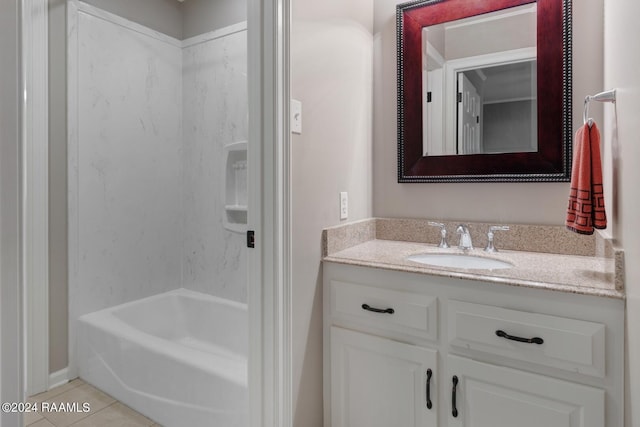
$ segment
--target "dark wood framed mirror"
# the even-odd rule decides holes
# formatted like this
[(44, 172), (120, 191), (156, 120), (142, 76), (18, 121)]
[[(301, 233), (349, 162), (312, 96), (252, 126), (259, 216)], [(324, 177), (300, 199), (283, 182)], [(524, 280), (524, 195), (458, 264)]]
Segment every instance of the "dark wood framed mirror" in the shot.
[[(398, 5), (396, 10), (397, 30), (398, 114), (398, 183), (420, 182), (558, 182), (570, 180), (572, 155), (571, 86), (571, 0), (420, 0)], [(534, 8), (532, 34), (534, 58), (527, 61), (519, 57), (515, 68), (534, 68), (528, 74), (533, 74), (533, 89), (527, 104), (532, 118), (529, 128), (533, 128), (526, 138), (533, 139), (532, 147), (521, 149), (462, 150), (462, 118), (440, 119), (447, 131), (436, 135), (435, 140), (448, 133), (454, 141), (446, 148), (432, 156), (426, 151), (426, 139), (428, 122), (424, 114), (433, 92), (427, 85), (427, 63), (433, 59), (427, 55), (427, 32), (439, 24), (449, 23), (451, 27), (459, 28), (472, 17), (484, 17), (485, 24), (496, 20), (489, 14), (515, 11), (517, 7)], [(454, 73), (453, 67), (445, 67), (453, 82), (443, 86), (455, 100), (444, 102), (454, 116), (457, 103), (461, 102), (462, 72)], [(485, 130), (493, 127), (488, 124), (476, 126), (485, 136), (486, 146), (492, 135), (510, 133), (505, 130)], [(487, 103), (472, 120), (481, 123), (481, 118), (491, 110)], [(491, 73), (485, 68), (472, 71), (484, 78)], [(509, 108), (500, 110), (505, 117), (504, 111), (515, 111), (511, 103)], [(437, 55), (444, 63), (448, 59), (444, 55)], [(504, 39), (512, 38), (512, 34), (506, 33)], [(527, 49), (514, 49), (509, 52), (522, 51)], [(521, 83), (513, 87), (527, 86)]]

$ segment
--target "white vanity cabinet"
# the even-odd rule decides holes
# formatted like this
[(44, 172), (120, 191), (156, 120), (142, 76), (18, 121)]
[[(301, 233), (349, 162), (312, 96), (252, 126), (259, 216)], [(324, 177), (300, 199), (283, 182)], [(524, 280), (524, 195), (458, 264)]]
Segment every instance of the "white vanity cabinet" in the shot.
[(447, 359), (448, 380), (452, 391), (452, 405), (448, 425), (457, 427), (486, 426), (541, 427), (604, 427), (605, 392), (601, 389), (582, 385), (545, 376), (479, 362), (465, 358), (450, 355)]
[(324, 267), (324, 398), (326, 427), (426, 426), (431, 427), (623, 427), (623, 388), (624, 300), (476, 281), (326, 262)]
[(432, 404), (431, 388), (436, 384), (433, 373), (437, 371), (437, 351), (338, 327), (331, 327), (331, 382), (333, 389), (331, 398), (333, 410), (331, 426), (338, 427), (360, 426), (381, 427), (397, 426), (414, 427), (437, 425), (436, 409)]

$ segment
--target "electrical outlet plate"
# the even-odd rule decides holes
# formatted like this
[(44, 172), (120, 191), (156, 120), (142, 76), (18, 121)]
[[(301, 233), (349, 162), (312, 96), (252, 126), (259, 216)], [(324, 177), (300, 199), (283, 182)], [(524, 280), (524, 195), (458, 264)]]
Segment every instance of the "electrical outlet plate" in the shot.
[(340, 218), (341, 220), (349, 218), (348, 217), (348, 193), (346, 192), (341, 192), (340, 195)]

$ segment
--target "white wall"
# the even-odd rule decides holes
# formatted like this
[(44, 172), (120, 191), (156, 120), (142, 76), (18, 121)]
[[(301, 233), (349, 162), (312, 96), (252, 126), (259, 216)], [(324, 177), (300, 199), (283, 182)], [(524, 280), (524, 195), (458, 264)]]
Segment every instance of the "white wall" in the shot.
[(67, 98), (67, 78), (66, 55), (67, 38), (66, 27), (66, 0), (49, 0), (49, 195), (49, 359), (49, 372), (53, 373), (65, 368), (68, 363), (68, 247), (67, 236), (68, 230), (67, 213), (67, 109), (60, 106), (66, 106)]
[(371, 216), (371, 172), (372, 34), (373, 0), (292, 0), (291, 79), (292, 98), (302, 101), (303, 117), (303, 133), (292, 137), (293, 259), (293, 371), (294, 425), (301, 427), (322, 427), (322, 320), (321, 229), (339, 223), (339, 191), (349, 191), (349, 221)]
[[(375, 0), (374, 78), (373, 187), (373, 212), (376, 217), (423, 217), (477, 221), (547, 224), (563, 224), (568, 194), (568, 183), (527, 183), (427, 184), (397, 184), (396, 67), (395, 6), (404, 0)], [(603, 0), (574, 0), (573, 5), (574, 44), (573, 65), (574, 123), (582, 123), (582, 101), (586, 95), (602, 90), (602, 52)], [(601, 106), (594, 106), (592, 115), (597, 121), (601, 116)]]
[(640, 76), (637, 71), (640, 67), (640, 51), (635, 47), (630, 47), (629, 42), (640, 40), (640, 28), (636, 19), (640, 14), (640, 4), (635, 0), (605, 0), (604, 16), (605, 20), (604, 35), (605, 45), (604, 67), (605, 73), (604, 89), (617, 88), (617, 104), (607, 108), (604, 124), (603, 137), (605, 151), (611, 154), (612, 166), (609, 177), (613, 189), (613, 207), (614, 236), (625, 249), (625, 282), (627, 297), (627, 320), (626, 383), (625, 427), (640, 427), (640, 266), (637, 261), (640, 257), (640, 229), (637, 223), (640, 213), (640, 193), (637, 188), (640, 181), (640, 169), (637, 164), (640, 159), (640, 103)]
[[(18, 1), (2, 0), (0, 6), (0, 72), (0, 263), (0, 402), (22, 402), (22, 379), (20, 375), (21, 362), (21, 325), (19, 308), (21, 303), (19, 252), (19, 215), (20, 197), (19, 192), (20, 172), (19, 161), (20, 157), (19, 128), (19, 53), (18, 49), (19, 29)], [(0, 417), (0, 425), (11, 427), (19, 425), (19, 414), (1, 412)]]
[(182, 4), (176, 0), (82, 0), (87, 3), (108, 11), (122, 17), (178, 39), (183, 39)]
[[(127, 21), (115, 16), (113, 23), (80, 11), (78, 26), (78, 75), (77, 117), (70, 117), (77, 125), (78, 144), (69, 146), (72, 165), (78, 164), (70, 179), (70, 200), (78, 202), (69, 206), (70, 224), (77, 239), (70, 239), (70, 256), (78, 271), (70, 270), (69, 296), (71, 350), (73, 355), (75, 319), (83, 314), (180, 287), (181, 225), (182, 53), (179, 41), (169, 42), (126, 27)], [(70, 133), (74, 134), (76, 127), (70, 124)]]
[(247, 20), (247, 2), (244, 0), (188, 0), (181, 3), (182, 13), (183, 37), (184, 39), (215, 30)]
[(221, 37), (183, 49), (183, 216), (183, 249), (182, 260), (183, 270), (182, 285), (187, 288), (242, 302), (247, 301), (246, 254), (246, 238), (244, 232), (233, 232), (224, 228), (225, 182), (226, 166), (224, 152), (224, 145), (247, 140), (248, 124), (247, 63), (247, 30), (236, 32), (225, 31)]

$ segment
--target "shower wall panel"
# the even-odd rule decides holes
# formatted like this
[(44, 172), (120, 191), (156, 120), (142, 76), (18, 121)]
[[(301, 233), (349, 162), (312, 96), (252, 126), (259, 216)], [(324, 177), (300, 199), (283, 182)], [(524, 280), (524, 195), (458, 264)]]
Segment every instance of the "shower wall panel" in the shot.
[(70, 195), (69, 211), (71, 226), (77, 230), (75, 240), (70, 242), (70, 250), (76, 252), (77, 264), (69, 287), (71, 320), (82, 314), (178, 288), (181, 274), (181, 239), (182, 57), (181, 42), (118, 17), (81, 3), (77, 26), (77, 114), (69, 120), (76, 120), (77, 138), (75, 145), (70, 142), (72, 165), (70, 172), (70, 188), (76, 188), (77, 197)]
[(233, 232), (224, 228), (225, 205), (224, 186), (225, 166), (224, 145), (247, 140), (248, 101), (247, 96), (247, 51), (246, 24), (242, 23), (186, 40), (183, 52), (183, 121), (184, 125), (183, 180), (184, 233), (183, 266), (183, 287), (237, 301), (246, 302), (246, 240), (243, 233)]

